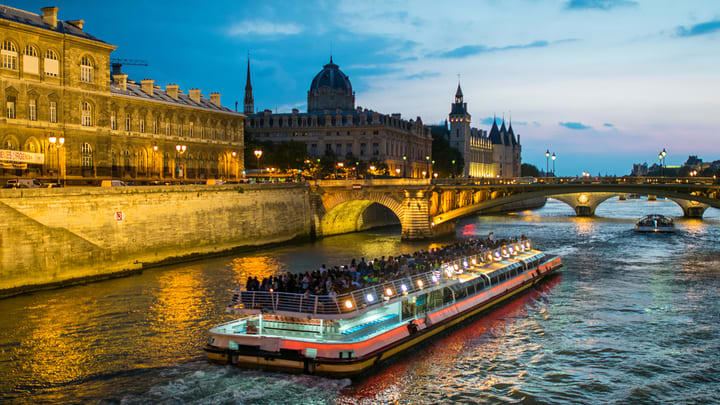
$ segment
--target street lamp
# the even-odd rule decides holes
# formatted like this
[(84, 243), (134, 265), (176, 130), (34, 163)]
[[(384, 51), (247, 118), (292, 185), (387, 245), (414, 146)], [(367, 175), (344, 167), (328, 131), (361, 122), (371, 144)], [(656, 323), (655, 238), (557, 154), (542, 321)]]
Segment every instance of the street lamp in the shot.
[(151, 179), (154, 175), (154, 171), (156, 167), (156, 155), (158, 150), (158, 146), (156, 144), (154, 145), (153, 146), (153, 152), (152, 157), (153, 155), (152, 164), (152, 168), (150, 173)]
[(555, 177), (555, 164), (556, 156), (554, 152), (551, 157), (551, 158), (553, 162), (553, 177)]
[(260, 163), (260, 159), (263, 153), (263, 151), (258, 149), (253, 151), (254, 154), (257, 159), (257, 162), (258, 176), (261, 172)]
[(403, 158), (403, 177), (406, 177), (406, 166), (407, 156), (404, 155)]
[(396, 168), (395, 170), (396, 174), (399, 178), (400, 175), (401, 168), (400, 170), (400, 168)]
[(452, 160), (451, 163), (452, 163), (451, 170), (451, 177), (454, 178), (455, 174), (455, 165), (456, 161), (454, 160)]
[(374, 165), (373, 165), (369, 166), (369, 167), (371, 178), (373, 178), (373, 175), (376, 168)]
[(48, 139), (49, 142), (55, 147), (57, 155), (57, 170), (58, 184), (59, 186), (61, 182), (60, 179), (60, 173), (61, 169), (60, 164), (60, 149), (64, 144), (65, 140), (63, 136), (58, 138), (54, 136), (51, 135)]
[[(187, 146), (178, 144), (176, 146), (176, 150), (178, 154), (178, 158), (187, 150)], [(183, 178), (185, 178), (185, 172), (187, 172), (183, 170), (182, 166), (178, 166), (178, 174)]]
[[(425, 155), (427, 171), (429, 174), (430, 170), (430, 156)], [(425, 174), (423, 174), (423, 179), (425, 176)]]
[(436, 171), (434, 174), (433, 172), (433, 176), (436, 180), (438, 178), (438, 174)]
[(549, 158), (550, 154), (549, 149), (547, 149), (545, 154), (546, 158), (546, 168), (545, 177), (547, 177), (549, 169)]
[(422, 170), (422, 175), (424, 179), (425, 177), (426, 176), (428, 172), (424, 170), (423, 172)]

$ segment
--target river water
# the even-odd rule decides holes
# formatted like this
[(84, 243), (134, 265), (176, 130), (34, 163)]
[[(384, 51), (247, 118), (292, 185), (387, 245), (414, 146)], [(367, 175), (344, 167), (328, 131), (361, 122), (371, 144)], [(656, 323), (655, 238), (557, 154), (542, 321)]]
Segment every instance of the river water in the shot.
[(683, 213), (672, 201), (612, 200), (602, 203), (593, 219), (575, 218), (570, 207), (551, 199), (543, 209), (515, 214), (467, 218), (458, 224), (456, 238), (493, 232), (500, 237), (528, 234), (539, 248), (562, 256), (565, 265), (559, 274), (538, 287), (401, 356), (365, 378), (355, 381), (251, 371), (206, 363), (202, 350), (210, 327), (229, 318), (223, 311), (232, 288), (250, 275), (265, 276), (278, 271), (313, 269), (322, 264), (345, 264), (351, 256), (369, 258), (426, 248), (433, 243), (447, 243), (453, 237), (431, 242), (400, 242), (399, 227), (332, 237), (320, 241), (146, 271), (140, 275), (0, 300), (0, 402), (27, 403), (274, 403), (311, 404), (484, 402), (559, 403), (706, 403), (720, 401), (720, 210), (708, 209), (703, 220), (676, 219), (677, 235), (639, 235), (632, 232), (635, 219), (650, 212), (679, 217)]

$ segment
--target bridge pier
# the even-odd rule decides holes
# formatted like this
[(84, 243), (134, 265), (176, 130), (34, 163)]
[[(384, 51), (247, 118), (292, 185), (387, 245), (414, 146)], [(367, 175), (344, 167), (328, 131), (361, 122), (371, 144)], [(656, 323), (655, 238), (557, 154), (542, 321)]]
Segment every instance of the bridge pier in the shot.
[(696, 201), (691, 201), (672, 198), (671, 199), (682, 208), (684, 217), (687, 218), (702, 218), (704, 213), (710, 206), (706, 204), (700, 203)]
[(572, 194), (566, 194), (552, 195), (551, 198), (554, 198), (567, 204), (574, 209), (577, 216), (582, 217), (589, 217), (594, 216), (597, 206), (606, 200), (617, 195), (616, 193), (574, 193)]
[(402, 235), (402, 239), (406, 240), (421, 239), (428, 238), (433, 236), (433, 231), (429, 217), (429, 201), (425, 196), (423, 190), (417, 191), (405, 191), (405, 197), (402, 202), (402, 207), (403, 215), (401, 219)]

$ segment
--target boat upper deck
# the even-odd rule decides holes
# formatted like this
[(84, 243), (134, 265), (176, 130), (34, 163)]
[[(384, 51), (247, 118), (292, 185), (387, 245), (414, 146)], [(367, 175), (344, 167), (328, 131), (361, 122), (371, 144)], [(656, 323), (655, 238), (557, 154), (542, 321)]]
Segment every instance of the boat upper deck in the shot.
[(244, 315), (261, 314), (271, 314), (284, 317), (332, 320), (353, 318), (372, 310), (411, 297), (483, 277), (483, 283), (488, 286), (494, 284), (504, 273), (512, 271), (516, 272), (534, 267), (545, 257), (544, 253), (533, 249), (530, 241), (526, 240), (502, 246), (492, 250), (484, 250), (472, 255), (455, 260), (442, 263), (429, 271), (403, 277), (336, 295), (320, 295), (265, 291), (235, 291), (227, 312)]

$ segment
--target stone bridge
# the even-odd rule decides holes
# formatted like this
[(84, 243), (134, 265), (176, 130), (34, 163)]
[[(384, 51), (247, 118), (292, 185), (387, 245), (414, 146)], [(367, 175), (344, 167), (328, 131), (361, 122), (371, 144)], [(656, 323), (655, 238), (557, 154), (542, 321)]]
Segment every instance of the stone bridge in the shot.
[(709, 181), (669, 179), (665, 183), (652, 178), (648, 183), (639, 183), (634, 180), (612, 178), (605, 181), (583, 182), (566, 179), (553, 179), (553, 183), (509, 184), (495, 180), (441, 180), (432, 182), (428, 179), (329, 180), (318, 180), (310, 183), (310, 196), (317, 236), (364, 230), (377, 224), (401, 223), (403, 239), (420, 239), (454, 231), (455, 219), (475, 213), (539, 198), (552, 197), (564, 202), (573, 208), (578, 216), (592, 216), (600, 203), (614, 196), (632, 193), (669, 198), (678, 204), (686, 217), (700, 218), (708, 207), (720, 208), (720, 186)]

